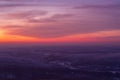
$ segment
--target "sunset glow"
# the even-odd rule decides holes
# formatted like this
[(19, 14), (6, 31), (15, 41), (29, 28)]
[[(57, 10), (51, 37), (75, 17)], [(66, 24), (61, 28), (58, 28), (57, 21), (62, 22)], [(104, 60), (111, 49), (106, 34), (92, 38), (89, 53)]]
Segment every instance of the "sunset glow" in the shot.
[(0, 17), (0, 42), (40, 42), (59, 43), (61, 42), (66, 43), (70, 42), (74, 43), (91, 42), (119, 42), (120, 38), (120, 34), (119, 36), (120, 30), (120, 16), (117, 14), (120, 14), (120, 9), (119, 11), (120, 6), (118, 4), (119, 0), (110, 1), (106, 0), (102, 0), (101, 2), (93, 0), (85, 1), (87, 0), (75, 0), (77, 1), (69, 0), (49, 0), (45, 1), (41, 0), (19, 0), (21, 1), (15, 0), (1, 0), (0, 3), (0, 10), (1, 8)]

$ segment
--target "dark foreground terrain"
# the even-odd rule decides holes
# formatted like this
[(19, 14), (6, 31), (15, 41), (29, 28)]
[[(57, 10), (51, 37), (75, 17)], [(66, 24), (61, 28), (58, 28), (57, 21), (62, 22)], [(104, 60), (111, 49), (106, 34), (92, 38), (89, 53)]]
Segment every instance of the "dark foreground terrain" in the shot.
[(0, 80), (120, 80), (120, 51), (119, 47), (115, 48), (96, 48), (91, 49), (87, 48), (88, 49), (80, 48), (50, 48), (32, 47), (28, 47), (26, 48), (10, 48), (6, 49), (4, 48), (0, 50)]
[[(85, 66), (78, 69), (72, 69), (63, 67), (51, 66), (44, 67), (46, 66), (39, 67), (31, 66), (12, 64), (14, 65), (12, 65), (5, 64), (0, 66), (0, 80), (120, 80), (120, 73), (119, 71), (115, 71), (115, 67), (112, 68), (112, 69), (109, 67), (100, 68), (102, 70), (99, 70), (99, 66), (98, 65), (98, 70), (96, 65), (96, 67), (94, 66), (85, 67)], [(94, 69), (89, 69), (90, 67)]]

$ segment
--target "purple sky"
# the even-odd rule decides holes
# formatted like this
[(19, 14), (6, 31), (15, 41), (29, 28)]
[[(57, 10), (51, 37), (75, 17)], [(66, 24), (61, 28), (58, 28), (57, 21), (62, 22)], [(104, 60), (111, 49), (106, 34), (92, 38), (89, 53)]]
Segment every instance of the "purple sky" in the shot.
[(120, 0), (0, 0), (0, 31), (1, 41), (5, 39), (6, 37), (4, 36), (13, 36), (17, 38), (15, 40), (20, 39), (16, 37), (18, 36), (34, 38), (37, 38), (37, 40), (47, 41), (52, 40), (50, 41), (55, 41), (56, 37), (58, 41), (67, 41), (67, 39), (75, 38), (73, 39), (73, 43), (74, 42), (87, 39), (88, 40), (93, 40), (100, 37), (100, 41), (106, 41), (112, 38), (111, 42), (112, 41), (119, 41), (120, 39), (120, 35), (118, 34), (120, 31)]

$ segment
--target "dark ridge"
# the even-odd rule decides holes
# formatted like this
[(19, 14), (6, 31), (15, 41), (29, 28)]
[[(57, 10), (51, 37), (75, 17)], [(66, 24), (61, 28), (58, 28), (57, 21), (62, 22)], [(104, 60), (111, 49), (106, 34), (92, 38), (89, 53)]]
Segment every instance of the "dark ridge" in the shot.
[[(25, 64), (25, 60), (24, 63), (18, 62), (20, 61), (16, 62), (13, 62), (13, 64), (9, 63), (10, 61), (7, 62), (5, 59), (5, 63), (3, 59), (2, 62), (4, 63), (0, 63), (0, 80), (115, 80), (115, 78), (120, 78), (120, 73), (118, 72), (115, 73), (107, 71), (92, 71), (85, 69), (87, 70), (81, 69), (71, 69), (66, 67), (54, 66), (51, 65), (47, 66), (49, 65), (44, 65), (44, 64), (37, 66), (39, 65), (33, 65), (35, 66), (27, 65), (30, 64), (30, 62), (26, 62), (27, 63), (29, 64)], [(23, 64), (24, 64), (24, 67), (23, 65)]]

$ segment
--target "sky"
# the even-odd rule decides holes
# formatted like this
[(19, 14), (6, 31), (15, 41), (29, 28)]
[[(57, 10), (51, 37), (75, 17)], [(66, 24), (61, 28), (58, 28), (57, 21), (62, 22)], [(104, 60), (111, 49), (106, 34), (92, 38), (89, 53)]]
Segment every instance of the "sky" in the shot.
[(0, 43), (15, 42), (28, 42), (49, 43), (74, 43), (72, 44), (81, 43), (120, 43), (120, 0), (0, 0)]

